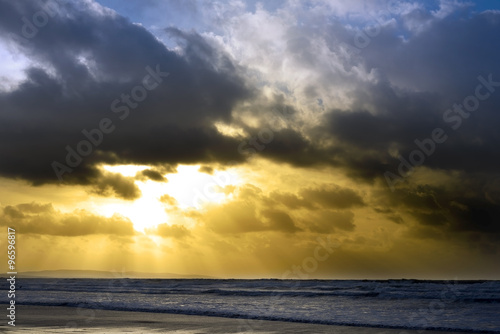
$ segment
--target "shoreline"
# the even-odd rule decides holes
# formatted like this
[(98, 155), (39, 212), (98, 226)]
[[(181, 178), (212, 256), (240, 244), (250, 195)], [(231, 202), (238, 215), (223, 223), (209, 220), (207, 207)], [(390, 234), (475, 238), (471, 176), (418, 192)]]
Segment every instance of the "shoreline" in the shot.
[[(464, 332), (383, 328), (375, 327), (366, 327), (344, 326), (268, 320), (252, 320), (211, 316), (145, 312), (104, 310), (98, 309), (91, 309), (63, 306), (41, 306), (20, 305), (16, 307), (16, 327), (7, 326), (7, 317), (0, 326), (0, 330), (10, 329), (27, 333), (68, 333), (85, 331), (95, 333), (120, 333), (124, 330), (129, 333), (182, 333), (186, 334), (235, 333), (303, 333), (370, 334), (381, 333), (387, 334), (448, 333), (462, 333)], [(0, 308), (6, 311), (7, 304), (1, 304)]]

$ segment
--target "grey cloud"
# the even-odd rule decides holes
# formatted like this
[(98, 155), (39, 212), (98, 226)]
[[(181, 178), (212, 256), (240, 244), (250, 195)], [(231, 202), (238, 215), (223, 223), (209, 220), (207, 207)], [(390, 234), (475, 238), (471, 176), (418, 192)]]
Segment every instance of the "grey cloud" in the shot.
[(275, 230), (284, 232), (289, 233), (294, 233), (302, 230), (298, 227), (296, 225), (292, 219), (288, 214), (284, 212), (279, 210), (268, 209), (261, 211), (261, 215), (268, 220), (267, 224), (269, 224), (269, 230)]
[(272, 192), (269, 196), (270, 200), (281, 204), (285, 206), (290, 209), (300, 209), (304, 208), (307, 209), (312, 210), (316, 208), (314, 204), (309, 201), (308, 199), (302, 198), (294, 194), (277, 192)]
[(270, 193), (268, 197), (263, 197), (264, 203), (269, 203), (270, 206), (277, 205), (284, 205), (287, 209), (296, 210), (305, 209), (309, 210), (330, 209), (340, 209), (340, 210), (366, 206), (366, 204), (361, 196), (356, 191), (333, 184), (322, 184), (318, 186), (300, 189), (298, 194), (283, 192), (279, 192), (275, 191)]
[(63, 213), (53, 208), (51, 204), (26, 203), (13, 206), (4, 206), (0, 215), (0, 221), (2, 226), (15, 226), (17, 232), (23, 234), (66, 236), (72, 237), (90, 235), (104, 235), (131, 236), (135, 235), (132, 222), (126, 218), (115, 215), (111, 217), (104, 217), (92, 214), (84, 210), (76, 210), (70, 213)]
[[(81, 131), (97, 128), (101, 119), (108, 117), (116, 128), (112, 134), (106, 135), (92, 156), (85, 158), (73, 173), (63, 175), (67, 183), (88, 184), (101, 173), (94, 166), (101, 162), (113, 164), (130, 163), (160, 165), (184, 163), (241, 161), (245, 160), (237, 151), (238, 141), (220, 135), (212, 125), (217, 120), (229, 120), (233, 106), (253, 94), (226, 57), (207, 43), (197, 33), (183, 33), (172, 28), (171, 33), (184, 42), (184, 53), (180, 55), (169, 50), (145, 29), (119, 16), (92, 12), (84, 3), (60, 1), (59, 14), (51, 18), (35, 37), (29, 40), (20, 37), (21, 16), (28, 17), (40, 9), (34, 1), (21, 2), (5, 1), (0, 4), (0, 36), (15, 43), (19, 52), (32, 60), (34, 65), (26, 70), (27, 79), (14, 91), (0, 93), (0, 103), (4, 106), (0, 114), (1, 124), (0, 128), (2, 164), (0, 174), (7, 177), (25, 179), (38, 184), (58, 181), (50, 164), (54, 161), (65, 163), (67, 144), (74, 149), (79, 142), (86, 139)], [(135, 109), (120, 100), (122, 94), (130, 94), (132, 88), (140, 84), (148, 73), (146, 67), (170, 73)], [(117, 99), (114, 109), (110, 106)], [(127, 119), (119, 120), (126, 115)]]
[(120, 174), (116, 174), (110, 173), (105, 172), (97, 178), (92, 180), (92, 185), (91, 192), (99, 195), (108, 197), (113, 196), (127, 200), (132, 200), (141, 197), (141, 192), (137, 185), (134, 182), (134, 178), (129, 177), (125, 177)]
[(314, 212), (309, 220), (304, 221), (304, 223), (310, 231), (317, 233), (326, 234), (335, 233), (339, 231), (352, 231), (355, 229), (354, 218), (354, 214), (349, 211), (342, 211), (324, 210), (326, 211)]
[(434, 186), (409, 186), (403, 189), (398, 189), (394, 193), (382, 192), (378, 194), (380, 203), (385, 207), (390, 209), (378, 209), (390, 214), (393, 210), (410, 219), (403, 219), (399, 223), (407, 225), (410, 229), (408, 235), (419, 238), (445, 239), (465, 243), (470, 247), (493, 251), (498, 248), (498, 241), (500, 241), (500, 207), (488, 200), (480, 183), (465, 176), (462, 180), (455, 185), (449, 184), (446, 188)]
[[(97, 151), (68, 176), (67, 182), (87, 185), (101, 179), (96, 190), (112, 189), (124, 198), (138, 196), (133, 187), (120, 188), (95, 167), (100, 163), (172, 166), (180, 163), (221, 164), (245, 161), (251, 154), (237, 152), (242, 139), (223, 136), (212, 125), (217, 121), (241, 126), (254, 137), (262, 128), (245, 125), (233, 118), (233, 111), (244, 102), (255, 102), (248, 110), (259, 119), (259, 125), (264, 126), (276, 102), (263, 100), (256, 87), (249, 87), (246, 78), (247, 73), (207, 39), (196, 33), (169, 27), (165, 32), (182, 47), (175, 52), (168, 49), (145, 29), (119, 16), (96, 14), (82, 2), (61, 2), (60, 11), (66, 14), (55, 16), (31, 41), (19, 37), (22, 15), (28, 16), (40, 8), (33, 2), (2, 1), (0, 5), (0, 37), (12, 41), (20, 52), (34, 62), (26, 73), (28, 79), (12, 92), (0, 92), (0, 155), (2, 159), (0, 174), (5, 177), (26, 179), (36, 184), (58, 181), (50, 165), (54, 160), (65, 161), (65, 145), (75, 146), (83, 137), (80, 131), (93, 129), (104, 116), (112, 119), (117, 130), (105, 137)], [(396, 171), (400, 162), (396, 155), (407, 157), (416, 147), (414, 139), (424, 140), (436, 126), (443, 128), (449, 137), (445, 143), (437, 145), (435, 153), (425, 160), (425, 166), (436, 171), (462, 171), (473, 189), (487, 189), (465, 197), (464, 192), (439, 192), (431, 187), (415, 191), (402, 184), (394, 201), (403, 203), (407, 217), (388, 212), (387, 218), (404, 224), (408, 215), (420, 221), (435, 222), (442, 228), (457, 233), (497, 234), (499, 185), (490, 181), (498, 179), (500, 137), (498, 132), (500, 91), (496, 91), (454, 131), (443, 119), (443, 113), (475, 91), (480, 75), (500, 82), (500, 47), (494, 43), (500, 33), (499, 14), (495, 12), (478, 14), (465, 10), (442, 19), (432, 18), (426, 13), (408, 13), (393, 24), (384, 25), (368, 46), (349, 56), (342, 49), (344, 44), (352, 45), (354, 32), (337, 20), (319, 21), (315, 28), (291, 27), (288, 32), (288, 51), (297, 64), (318, 74), (316, 81), (303, 83), (307, 97), (315, 102), (327, 90), (344, 92), (351, 101), (344, 106), (329, 105), (326, 98), (321, 113), (309, 112), (316, 125), (309, 128), (299, 116), (299, 108), (273, 134), (273, 140), (255, 153), (267, 159), (302, 167), (335, 166), (359, 182), (384, 185), (384, 171)], [(148, 97), (122, 122), (110, 109), (110, 103), (140, 83), (147, 73), (144, 68), (157, 66), (169, 74), (162, 84), (148, 93)], [(311, 190), (303, 194), (280, 196), (284, 206), (310, 207), (311, 197), (323, 208), (344, 209), (363, 205), (363, 199), (349, 192)], [(220, 231), (245, 232), (264, 229), (257, 213), (242, 207), (228, 209), (227, 216), (239, 209), (248, 214), (240, 227), (217, 223)], [(325, 65), (309, 47), (314, 44), (308, 40), (326, 44), (335, 57), (333, 66)], [(407, 29), (410, 20), (424, 20), (428, 25), (416, 35)], [(386, 187), (381, 196), (394, 200)], [(441, 223), (440, 216), (446, 217), (446, 223)]]
[(336, 185), (327, 185), (321, 188), (317, 188), (305, 189), (300, 192), (303, 198), (307, 198), (308, 200), (325, 208), (345, 209), (355, 207), (364, 206), (365, 204), (361, 196), (353, 190), (347, 188), (343, 188)]
[(166, 182), (167, 180), (160, 172), (155, 170), (148, 169), (146, 170), (145, 170), (140, 173), (141, 175), (142, 176), (154, 181), (161, 182)]
[(158, 235), (167, 238), (182, 239), (187, 237), (191, 235), (191, 232), (184, 226), (175, 224), (171, 225), (167, 224), (161, 224), (156, 227), (157, 228), (150, 230), (152, 231)]

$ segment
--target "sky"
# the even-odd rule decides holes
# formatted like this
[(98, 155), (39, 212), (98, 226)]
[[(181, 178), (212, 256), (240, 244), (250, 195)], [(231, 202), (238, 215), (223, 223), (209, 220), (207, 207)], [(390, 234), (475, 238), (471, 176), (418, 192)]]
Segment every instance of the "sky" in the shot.
[[(275, 0), (265, 2), (236, 0), (205, 1), (199, 0), (57, 0), (25, 1), (1, 0), (0, 5), (0, 221), (0, 248), (7, 248), (7, 228), (15, 228), (17, 245), (16, 265), (18, 272), (49, 270), (97, 270), (122, 273), (131, 271), (236, 278), (343, 278), (500, 279), (500, 62), (500, 5), (499, 1)], [(7, 254), (1, 257), (1, 270), (7, 271)]]

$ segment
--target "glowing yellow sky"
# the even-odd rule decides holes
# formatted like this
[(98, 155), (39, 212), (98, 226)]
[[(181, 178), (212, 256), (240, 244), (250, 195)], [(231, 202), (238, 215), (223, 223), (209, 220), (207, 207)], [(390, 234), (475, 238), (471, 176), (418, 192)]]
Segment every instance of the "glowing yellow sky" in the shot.
[[(165, 204), (160, 200), (163, 196), (167, 195), (174, 199), (178, 208), (184, 210), (191, 208), (199, 209), (205, 205), (223, 203), (231, 198), (231, 194), (224, 194), (222, 187), (229, 186), (237, 186), (240, 182), (236, 171), (232, 170), (218, 171), (214, 170), (211, 175), (200, 171), (200, 165), (189, 166), (185, 165), (179, 165), (176, 173), (163, 175), (168, 179), (168, 182), (157, 182), (149, 180), (135, 182), (142, 193), (141, 197), (131, 202), (122, 200), (112, 201), (93, 201), (81, 203), (85, 207), (90, 207), (99, 214), (108, 217), (118, 212), (132, 221), (136, 230), (143, 232), (146, 228), (151, 228), (163, 223), (169, 223), (169, 217), (165, 210)], [(128, 177), (132, 177), (149, 167), (145, 166), (123, 166), (102, 166), (105, 170)]]
[[(431, 6), (424, 0), (387, 8), (386, 1), (221, 1), (199, 1), (180, 6), (174, 1), (147, 1), (131, 7), (124, 1), (88, 1), (70, 1), (30, 36), (20, 22), (44, 12), (36, 1), (1, 1), (2, 14), (15, 19), (0, 23), (0, 226), (0, 249), (7, 248), (6, 228), (15, 228), (19, 247), (18, 272), (69, 269), (210, 275), (217, 277), (282, 277), (292, 271), (295, 278), (500, 278), (500, 169), (498, 125), (500, 121), (500, 50), (490, 37), (498, 35), (500, 14), (493, 5), (474, 7), (458, 1), (442, 1)], [(5, 271), (7, 253), (0, 254), (0, 270)]]
[[(99, 196), (83, 187), (32, 187), (17, 181), (2, 180), (5, 189), (12, 195), (0, 194), (3, 224), (17, 226), (19, 242), (25, 245), (17, 260), (23, 271), (65, 269), (150, 272), (157, 273), (201, 274), (217, 277), (279, 277), (291, 268), (300, 268), (308, 258), (313, 258), (317, 247), (327, 241), (340, 245), (306, 277), (390, 277), (394, 275), (413, 277), (427, 277), (431, 271), (435, 277), (445, 277), (450, 272), (458, 272), (465, 266), (483, 268), (489, 262), (486, 255), (479, 263), (472, 254), (458, 243), (441, 240), (421, 237), (422, 230), (414, 223), (396, 224), (382, 208), (387, 198), (379, 198), (376, 187), (356, 184), (333, 169), (304, 170), (256, 159), (245, 167), (221, 170), (184, 165), (178, 166), (176, 170), (163, 175), (167, 181), (159, 182), (139, 176), (151, 166), (102, 166), (109, 172), (132, 178), (143, 194), (135, 200)], [(443, 178), (419, 172), (418, 178), (442, 182)]]

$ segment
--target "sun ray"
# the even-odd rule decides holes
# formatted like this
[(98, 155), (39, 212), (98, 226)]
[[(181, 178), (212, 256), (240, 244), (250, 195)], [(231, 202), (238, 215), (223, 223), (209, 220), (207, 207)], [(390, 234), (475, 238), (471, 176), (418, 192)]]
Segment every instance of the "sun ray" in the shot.
[[(166, 204), (160, 200), (165, 194), (174, 199), (173, 204), (180, 210), (193, 209), (199, 209), (208, 204), (220, 204), (230, 199), (232, 195), (224, 193), (224, 187), (238, 185), (240, 181), (235, 170), (226, 171), (211, 170), (212, 174), (205, 173), (200, 171), (200, 165), (178, 165), (176, 173), (165, 174), (166, 182), (161, 182), (150, 180), (136, 179), (134, 182), (141, 191), (141, 197), (132, 201), (123, 200), (114, 198), (99, 199), (95, 198), (85, 205), (100, 214), (109, 217), (117, 213), (130, 219), (137, 231), (144, 232), (160, 224), (170, 222)], [(128, 177), (134, 177), (141, 171), (152, 168), (148, 166), (128, 165), (120, 165), (114, 166), (104, 165), (101, 169)]]

